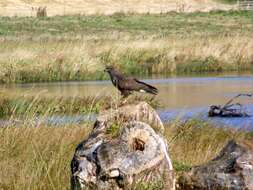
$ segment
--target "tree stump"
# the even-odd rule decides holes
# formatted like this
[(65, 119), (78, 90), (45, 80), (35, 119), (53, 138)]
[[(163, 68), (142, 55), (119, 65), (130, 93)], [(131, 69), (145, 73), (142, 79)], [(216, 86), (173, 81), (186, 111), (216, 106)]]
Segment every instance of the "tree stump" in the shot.
[(100, 190), (137, 189), (142, 185), (151, 185), (155, 184), (163, 189), (170, 190), (175, 190), (175, 181), (172, 164), (167, 151), (167, 144), (162, 135), (164, 128), (160, 119), (156, 112), (146, 103), (143, 102), (137, 105), (130, 105), (119, 108), (116, 110), (109, 110), (100, 114), (95, 122), (93, 130), (87, 139), (80, 143), (76, 149), (71, 165), (72, 176), (71, 181), (71, 189), (96, 189)]

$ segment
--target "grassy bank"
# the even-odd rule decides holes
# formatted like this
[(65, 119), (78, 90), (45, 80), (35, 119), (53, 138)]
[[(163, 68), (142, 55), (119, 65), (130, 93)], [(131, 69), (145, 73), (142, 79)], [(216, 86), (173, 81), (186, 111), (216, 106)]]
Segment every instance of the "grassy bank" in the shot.
[[(18, 128), (14, 127), (0, 128), (1, 151), (0, 158), (0, 188), (4, 190), (11, 189), (69, 189), (70, 166), (70, 162), (77, 144), (86, 137), (90, 130), (90, 126), (71, 126), (59, 128), (45, 127), (32, 128), (28, 126), (23, 126)], [(175, 123), (166, 127), (166, 137), (169, 143), (170, 151), (170, 155), (174, 162), (174, 166), (177, 172), (188, 170), (191, 166), (203, 163), (209, 160), (215, 156), (229, 139), (234, 139), (241, 141), (252, 140), (249, 134), (241, 132), (233, 132), (228, 130), (215, 128), (206, 124), (195, 121), (190, 121), (185, 124), (179, 124)]]
[[(54, 97), (50, 97), (44, 96), (40, 93), (33, 95), (15, 95), (1, 94), (0, 92), (0, 119), (6, 120), (11, 119), (18, 119), (22, 121), (30, 120), (34, 120), (38, 116), (47, 118), (53, 116), (65, 116), (84, 115), (88, 115), (92, 113), (97, 113), (102, 110), (110, 108), (117, 108), (121, 103), (120, 97), (107, 96), (71, 97), (60, 97), (62, 96)], [(132, 103), (142, 101), (146, 101), (155, 108), (161, 107), (160, 102), (149, 97), (133, 96), (128, 99), (128, 103)]]
[(118, 13), (111, 16), (96, 15), (92, 16), (58, 16), (46, 18), (28, 18), (16, 17), (11, 18), (5, 17), (0, 17), (0, 39), (1, 43), (0, 50), (0, 83), (58, 81), (75, 80), (104, 79), (108, 77), (103, 72), (104, 65), (113, 64), (128, 74), (148, 74), (152, 73), (159, 74), (219, 71), (229, 71), (248, 70), (252, 68), (253, 58), (253, 12), (211, 12), (209, 13), (173, 13), (152, 15), (148, 14), (143, 15)]
[(67, 115), (82, 114), (96, 113), (102, 109), (109, 107), (111, 102), (113, 104), (112, 98), (108, 97), (83, 97), (85, 98), (73, 97), (66, 98), (60, 97), (42, 97), (38, 94), (37, 96), (26, 97), (24, 96), (8, 97), (4, 95), (0, 97), (0, 118), (6, 119), (7, 118), (23, 118), (21, 119), (30, 118), (34, 118), (37, 116)]

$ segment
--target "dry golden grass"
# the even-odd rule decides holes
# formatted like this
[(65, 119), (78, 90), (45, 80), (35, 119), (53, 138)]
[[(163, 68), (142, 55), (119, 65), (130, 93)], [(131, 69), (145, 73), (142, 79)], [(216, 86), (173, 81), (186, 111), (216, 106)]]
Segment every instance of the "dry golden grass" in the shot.
[(251, 37), (232, 36), (232, 37), (219, 36), (210, 38), (198, 37), (191, 39), (182, 39), (178, 40), (173, 38), (155, 39), (122, 40), (94, 42), (85, 39), (80, 39), (79, 41), (47, 42), (39, 43), (31, 41), (28, 45), (27, 42), (17, 42), (5, 41), (2, 43), (0, 57), (0, 81), (5, 83), (14, 82), (52, 81), (71, 80), (104, 79), (105, 76), (103, 72), (104, 66), (108, 64), (112, 64), (127, 72), (144, 73), (148, 72), (161, 74), (170, 73), (200, 72), (213, 71), (244, 70), (252, 67), (253, 59), (253, 42)]
[[(0, 138), (1, 142), (0, 155), (0, 189), (35, 189), (69, 189), (70, 167), (70, 162), (76, 146), (87, 136), (91, 128), (87, 126), (70, 126), (57, 128), (51, 127), (30, 127), (14, 127), (0, 128)], [(176, 171), (187, 170), (190, 166), (204, 163), (214, 157), (226, 143), (230, 139), (236, 139), (237, 141), (252, 140), (245, 132), (235, 132), (228, 130), (212, 127), (200, 122), (195, 121), (191, 121), (185, 124), (181, 124), (175, 123), (167, 126), (165, 135), (169, 144), (169, 151), (175, 165)]]
[(253, 30), (252, 13), (245, 11), (239, 12), (226, 12), (196, 13), (184, 14), (173, 13), (158, 15), (145, 14), (145, 15), (119, 13), (111, 16), (94, 15), (90, 16), (59, 16), (48, 18), (0, 18), (2, 25), (0, 29), (0, 39), (1, 43), (0, 50), (0, 83), (22, 82), (64, 81), (73, 80), (105, 79), (106, 75), (102, 72), (105, 65), (112, 64), (131, 74), (146, 74), (157, 73), (162, 74), (196, 72), (243, 70), (252, 68), (253, 58), (253, 47), (252, 34)]
[(57, 0), (15, 0), (11, 1), (5, 0), (0, 0), (0, 15), (5, 16), (35, 16), (37, 10), (39, 6), (47, 7), (47, 12), (49, 16), (57, 15), (76, 14), (112, 14), (116, 12), (124, 12), (147, 13), (156, 13), (172, 11), (185, 12), (202, 11), (206, 12), (207, 11), (219, 9), (222, 10), (226, 10), (234, 8), (236, 6), (226, 5), (222, 4), (217, 1), (207, 0), (109, 0), (105, 1), (97, 0), (77, 0), (73, 1)]
[(222, 128), (211, 126), (207, 123), (194, 120), (191, 120), (185, 123), (176, 122), (166, 127), (166, 131), (165, 136), (167, 137), (169, 146), (169, 151), (171, 154), (173, 160), (178, 162), (187, 166), (191, 166), (198, 165), (205, 163), (216, 156), (229, 140), (233, 139), (238, 142), (243, 143), (248, 142), (246, 141), (253, 138), (244, 131), (238, 131), (230, 129)]
[(69, 189), (70, 163), (76, 146), (87, 136), (89, 129), (87, 126), (69, 126), (67, 127), (56, 128), (50, 127), (40, 127), (36, 128), (32, 127), (16, 127), (0, 128), (0, 135), (1, 145), (0, 152), (0, 189), (25, 189)]
[[(141, 67), (151, 67), (152, 73), (162, 73), (166, 71), (170, 73), (180, 72), (179, 68), (183, 65), (186, 70), (192, 71), (201, 72), (201, 68), (195, 68), (193, 64), (194, 60), (201, 61), (202, 59), (203, 70), (206, 71), (232, 70), (236, 70), (241, 67), (244, 68), (250, 68), (253, 61), (253, 42), (249, 37), (235, 36), (231, 37), (220, 36), (216, 37), (211, 37), (207, 38), (203, 37), (196, 37), (193, 39), (180, 39), (180, 40), (168, 38), (159, 39), (139, 40), (131, 41), (130, 39), (127, 43), (123, 41), (108, 44), (103, 46), (103, 50), (98, 47), (97, 52), (108, 53), (106, 61), (108, 61), (112, 64), (117, 65), (124, 68), (124, 62), (123, 56), (132, 58), (133, 62)], [(204, 68), (205, 62), (207, 63), (209, 58), (213, 59), (215, 63), (206, 66), (209, 68)]]

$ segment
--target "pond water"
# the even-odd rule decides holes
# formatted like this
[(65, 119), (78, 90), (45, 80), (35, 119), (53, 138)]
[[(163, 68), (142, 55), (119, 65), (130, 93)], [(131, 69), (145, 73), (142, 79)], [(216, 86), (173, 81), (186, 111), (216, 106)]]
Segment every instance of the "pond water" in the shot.
[[(225, 103), (234, 96), (240, 93), (253, 93), (253, 75), (250, 74), (238, 75), (231, 74), (231, 75), (204, 77), (174, 77), (164, 78), (142, 79), (146, 82), (157, 87), (159, 91), (157, 98), (163, 106), (163, 109), (158, 110), (163, 120), (168, 121), (178, 118), (190, 118), (195, 117), (199, 118), (220, 124), (222, 126), (230, 126), (238, 128), (253, 129), (253, 117), (241, 118), (219, 118), (211, 119), (206, 117), (209, 105), (220, 105)], [(41, 96), (61, 96), (72, 97), (95, 96), (107, 95), (108, 96), (118, 96), (119, 94), (115, 88), (112, 85), (110, 81), (90, 81), (88, 82), (67, 82), (45, 83), (26, 84), (6, 85), (0, 86), (0, 91), (8, 91), (8, 93), (22, 94), (26, 94), (30, 95), (35, 94), (41, 94)], [(253, 97), (242, 97), (236, 100), (245, 105), (248, 112), (253, 115)], [(81, 121), (80, 117), (77, 121)]]

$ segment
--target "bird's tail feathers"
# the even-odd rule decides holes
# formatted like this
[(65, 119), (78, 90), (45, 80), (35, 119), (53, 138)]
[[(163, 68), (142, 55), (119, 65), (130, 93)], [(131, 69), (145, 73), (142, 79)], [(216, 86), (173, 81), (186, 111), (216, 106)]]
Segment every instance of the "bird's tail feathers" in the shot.
[(158, 90), (155, 88), (145, 87), (147, 88), (143, 89), (145, 92), (150, 93), (156, 95), (158, 94)]
[(140, 84), (141, 84), (141, 90), (146, 91), (144, 92), (150, 93), (156, 95), (158, 94), (158, 89), (150, 85), (140, 81), (136, 81)]

